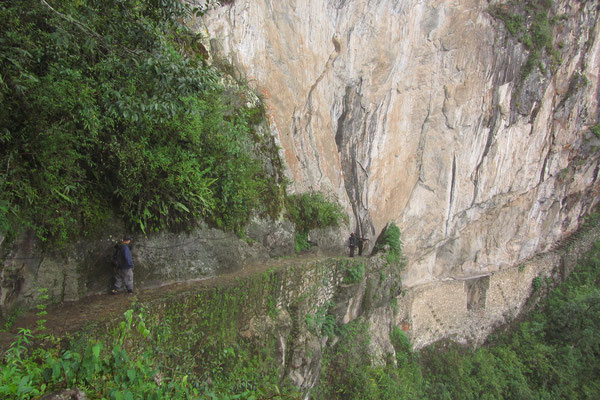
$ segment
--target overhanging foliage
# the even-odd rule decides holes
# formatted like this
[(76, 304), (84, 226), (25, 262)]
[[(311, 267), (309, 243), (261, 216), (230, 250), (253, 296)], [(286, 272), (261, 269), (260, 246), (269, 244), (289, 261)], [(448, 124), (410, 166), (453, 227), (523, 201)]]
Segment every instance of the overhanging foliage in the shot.
[(244, 90), (233, 91), (241, 100), (236, 108), (224, 99), (233, 92), (224, 86), (219, 72), (205, 63), (198, 39), (182, 22), (189, 11), (176, 0), (78, 0), (40, 1), (8, 0), (0, 6), (0, 229), (11, 237), (23, 226), (33, 228), (39, 236), (62, 243), (75, 236), (92, 232), (113, 216), (125, 219), (131, 227), (145, 232), (193, 226), (201, 217), (222, 228), (240, 231), (254, 211), (277, 213), (280, 177), (254, 154), (261, 136), (253, 132), (251, 123), (256, 121), (256, 107), (246, 105)]

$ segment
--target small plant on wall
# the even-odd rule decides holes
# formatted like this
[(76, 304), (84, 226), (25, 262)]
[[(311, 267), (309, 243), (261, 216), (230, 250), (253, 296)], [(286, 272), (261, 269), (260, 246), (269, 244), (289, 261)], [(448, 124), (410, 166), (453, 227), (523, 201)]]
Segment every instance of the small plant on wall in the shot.
[(365, 268), (362, 263), (348, 263), (344, 265), (344, 270), (345, 276), (343, 282), (346, 284), (352, 284), (360, 282), (363, 278), (365, 274)]
[(560, 55), (553, 42), (553, 29), (556, 24), (566, 20), (566, 15), (558, 15), (552, 16), (552, 1), (546, 0), (528, 0), (519, 2), (498, 3), (490, 7), (490, 14), (503, 22), (507, 31), (528, 50), (529, 54), (527, 60), (523, 66), (521, 73), (523, 80), (537, 67), (545, 74), (545, 64), (543, 60), (545, 55), (551, 60), (549, 66), (554, 67), (560, 63)]
[(590, 130), (596, 137), (600, 138), (600, 123), (591, 127)]

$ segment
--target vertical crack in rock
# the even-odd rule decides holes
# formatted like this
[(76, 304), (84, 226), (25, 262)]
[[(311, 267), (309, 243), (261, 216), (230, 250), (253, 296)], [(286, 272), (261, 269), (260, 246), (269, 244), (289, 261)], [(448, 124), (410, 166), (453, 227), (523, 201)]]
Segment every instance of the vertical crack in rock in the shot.
[(350, 108), (348, 104), (350, 102), (350, 98), (352, 94), (352, 88), (348, 86), (345, 91), (345, 94), (343, 100), (343, 110), (338, 120), (337, 128), (335, 138), (336, 144), (338, 148), (338, 152), (342, 152), (343, 149), (346, 145), (349, 140), (349, 135), (345, 132), (347, 121), (352, 116), (349, 116)]
[(501, 113), (497, 100), (498, 96), (493, 96), (494, 100), (493, 101), (494, 103), (491, 109), (493, 110), (490, 122), (489, 129), (485, 145), (480, 159), (475, 169), (473, 176), (473, 182), (474, 186), (473, 197), (471, 202), (471, 206), (476, 204), (479, 191), (479, 180), (482, 166), (485, 161), (493, 143), (496, 134), (499, 129), (499, 122)]
[(445, 233), (444, 237), (448, 237), (448, 233), (450, 221), (451, 220), (452, 212), (455, 196), (456, 172), (456, 154), (453, 155), (452, 165), (449, 196), (448, 205), (448, 209), (446, 218), (446, 222)]
[(552, 143), (550, 143), (543, 162), (538, 183), (541, 184), (545, 179), (546, 170), (549, 160), (551, 153), (552, 147)]
[(418, 153), (417, 160), (418, 180), (417, 184), (419, 183), (424, 184), (423, 173), (423, 155), (425, 143), (424, 144), (425, 134), (425, 129), (429, 119), (431, 113), (432, 95), (430, 90), (430, 97), (426, 115), (421, 126), (419, 141), (417, 152)]
[(336, 9), (340, 9), (344, 7), (347, 0), (333, 0), (332, 2), (332, 6)]
[[(318, 186), (323, 177), (323, 172), (320, 160), (321, 155), (315, 140), (315, 136), (312, 130), (313, 94), (319, 84), (331, 68), (340, 51), (340, 44), (334, 35), (332, 39), (334, 48), (320, 74), (311, 86), (309, 90), (302, 110), (294, 110), (292, 120), (292, 137), (297, 138), (294, 142), (295, 153), (298, 161), (304, 171), (317, 171), (319, 175), (318, 180), (309, 179), (313, 185)], [(316, 162), (316, 168), (309, 168), (308, 160)], [(296, 151), (298, 146), (297, 142), (299, 142), (300, 152)], [(304, 132), (306, 139), (300, 134)], [(306, 159), (309, 154), (310, 158)], [(303, 157), (299, 156), (302, 153)]]
[(375, 228), (369, 210), (369, 198), (368, 185), (370, 178), (369, 172), (373, 155), (372, 154), (378, 135), (378, 118), (383, 115), (383, 126), (385, 126), (387, 112), (391, 99), (391, 95), (388, 95), (376, 110), (370, 115), (369, 122), (365, 124), (364, 136), (360, 139), (364, 145), (360, 148), (363, 161), (361, 162), (357, 160), (357, 164), (361, 167), (363, 179), (359, 187), (360, 189), (359, 195), (361, 208), (358, 216), (359, 228), (359, 233), (363, 236), (372, 236), (376, 234)]
[(340, 158), (346, 192), (351, 205), (356, 224), (353, 230), (360, 234), (374, 234), (374, 227), (368, 209), (368, 197), (363, 198), (363, 193), (368, 184), (370, 163), (369, 156), (376, 129), (376, 119), (377, 113), (373, 114), (370, 122), (366, 111), (361, 103), (362, 97), (359, 93), (363, 81), (359, 81), (358, 86), (347, 86), (343, 99), (342, 112), (337, 121), (335, 140)]

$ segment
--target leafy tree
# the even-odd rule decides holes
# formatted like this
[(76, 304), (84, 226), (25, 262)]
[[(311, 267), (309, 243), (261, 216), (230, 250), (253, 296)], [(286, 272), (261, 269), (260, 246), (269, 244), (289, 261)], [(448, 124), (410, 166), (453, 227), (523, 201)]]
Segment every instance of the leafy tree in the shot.
[(33, 228), (40, 237), (63, 243), (73, 236), (90, 233), (114, 216), (122, 218), (132, 226), (145, 232), (194, 226), (198, 219), (205, 219), (223, 228), (239, 232), (253, 212), (277, 213), (280, 177), (257, 154), (256, 148), (266, 146), (253, 131), (253, 123), (257, 123), (255, 107), (246, 107), (244, 88), (235, 91), (239, 106), (225, 100), (232, 92), (222, 84), (222, 74), (205, 62), (198, 38), (182, 23), (191, 11), (178, 0), (73, 0), (42, 1), (7, 0), (0, 5), (0, 166), (0, 230), (12, 237), (23, 227)]

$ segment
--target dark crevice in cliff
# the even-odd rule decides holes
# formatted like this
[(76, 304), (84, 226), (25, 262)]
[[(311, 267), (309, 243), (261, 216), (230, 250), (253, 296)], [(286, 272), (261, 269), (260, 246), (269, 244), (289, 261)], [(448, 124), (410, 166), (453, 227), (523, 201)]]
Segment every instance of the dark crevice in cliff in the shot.
[(340, 9), (344, 7), (347, 1), (348, 0), (333, 0), (332, 2), (332, 6), (337, 9)]
[(479, 162), (475, 168), (473, 176), (474, 189), (473, 193), (473, 197), (471, 203), (471, 207), (475, 204), (477, 200), (479, 189), (479, 179), (480, 169), (484, 162), (488, 154), (494, 140), (495, 135), (498, 128), (497, 125), (498, 121), (500, 118), (500, 111), (498, 106), (494, 103), (494, 111), (491, 120), (487, 137), (483, 152)]
[(445, 234), (443, 235), (447, 238), (449, 226), (452, 215), (452, 211), (454, 203), (455, 198), (456, 180), (456, 155), (453, 156), (450, 184), (450, 189), (448, 205), (448, 209), (446, 219)]
[(336, 132), (335, 139), (338, 150), (341, 153), (346, 144), (349, 140), (349, 135), (345, 134), (346, 122), (349, 117), (349, 113), (350, 109), (347, 104), (351, 96), (353, 88), (347, 86), (343, 100), (344, 104), (342, 113), (338, 119), (337, 131)]
[(551, 153), (552, 146), (551, 142), (548, 149), (548, 150), (544, 158), (544, 159), (541, 170), (539, 179), (538, 184), (541, 184), (545, 179), (546, 170)]
[(417, 159), (418, 181), (417, 183), (424, 183), (422, 168), (423, 170), (423, 154), (425, 145), (424, 141), (425, 137), (425, 130), (431, 113), (432, 95), (430, 95), (429, 103), (427, 107), (427, 113), (425, 117), (421, 126), (419, 141), (417, 152), (418, 154)]
[(342, 111), (337, 120), (337, 126), (335, 140), (340, 158), (346, 192), (357, 224), (352, 230), (360, 234), (374, 234), (373, 227), (368, 208), (368, 199), (362, 196), (367, 186), (369, 177), (370, 159), (368, 155), (373, 142), (377, 123), (376, 119), (377, 114), (368, 115), (361, 102), (360, 88), (363, 81), (359, 81), (358, 86), (347, 86), (342, 102)]

